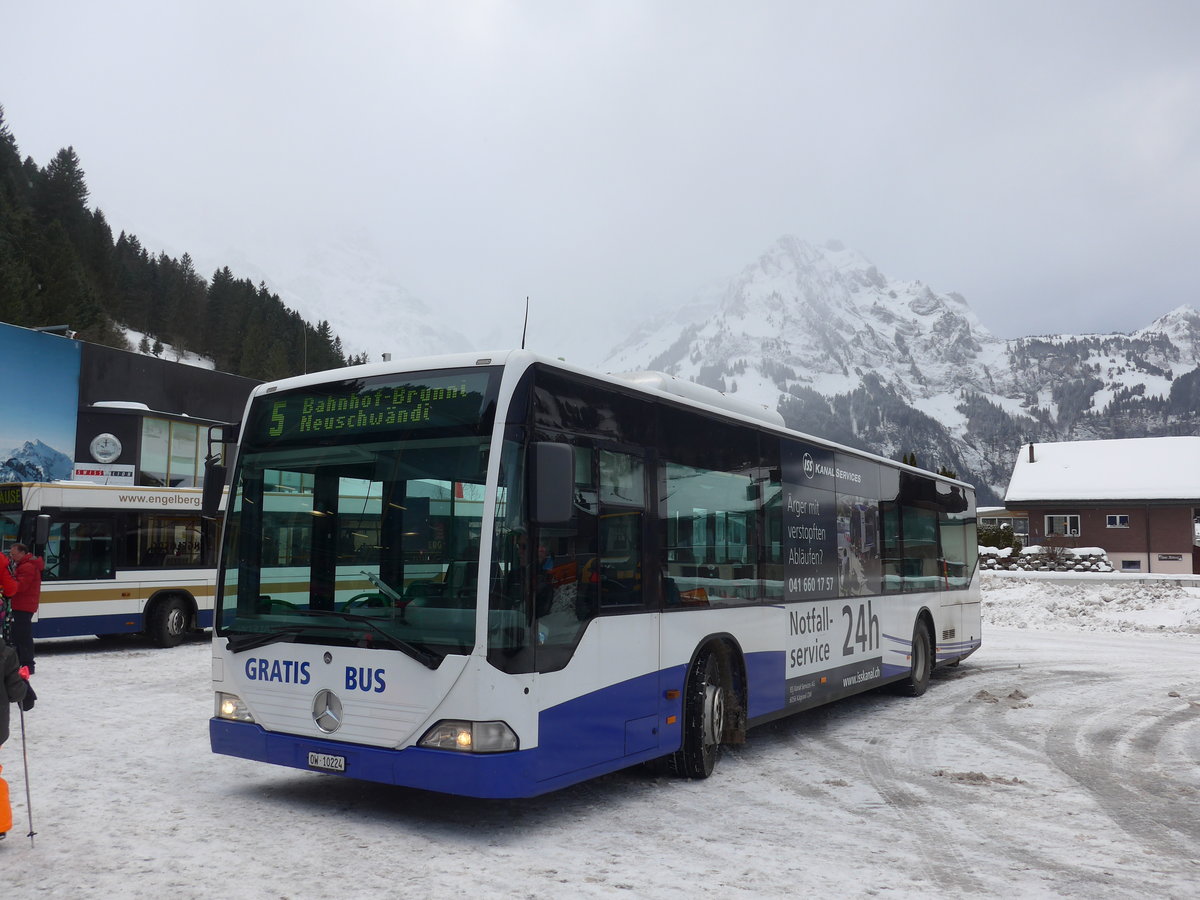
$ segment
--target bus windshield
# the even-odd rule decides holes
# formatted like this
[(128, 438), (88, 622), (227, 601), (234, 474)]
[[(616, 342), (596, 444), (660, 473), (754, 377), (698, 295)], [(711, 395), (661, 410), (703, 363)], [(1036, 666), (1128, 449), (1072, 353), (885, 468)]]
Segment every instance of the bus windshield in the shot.
[[(488, 369), (459, 374), (421, 374), (399, 382), (395, 375), (385, 384), (363, 380), (322, 387), (319, 396), (299, 391), (257, 399), (248, 418), (226, 523), (217, 629), (236, 651), (278, 640), (401, 650), (433, 668), (447, 653), (467, 653), (474, 644), (481, 536), (491, 412)], [(452, 383), (455, 395), (438, 406), (439, 392)]]

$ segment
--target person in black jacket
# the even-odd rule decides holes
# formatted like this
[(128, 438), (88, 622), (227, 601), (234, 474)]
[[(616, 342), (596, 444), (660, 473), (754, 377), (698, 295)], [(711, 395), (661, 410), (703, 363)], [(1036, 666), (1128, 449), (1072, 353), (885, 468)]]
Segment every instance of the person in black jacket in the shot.
[[(25, 701), (28, 688), (27, 670), (20, 666), (18, 657), (13, 648), (0, 643), (0, 675), (3, 692), (0, 696), (0, 747), (9, 738), (10, 704)], [(7, 783), (0, 776), (0, 839), (4, 838), (12, 825), (12, 814)]]

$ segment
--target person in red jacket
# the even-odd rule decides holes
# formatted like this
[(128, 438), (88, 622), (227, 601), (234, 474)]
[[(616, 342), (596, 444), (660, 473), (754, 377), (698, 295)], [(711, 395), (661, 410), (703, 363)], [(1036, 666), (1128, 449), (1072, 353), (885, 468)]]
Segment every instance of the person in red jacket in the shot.
[(13, 564), (13, 575), (17, 583), (17, 588), (10, 600), (13, 642), (22, 666), (27, 666), (30, 674), (35, 672), (34, 649), (32, 634), (32, 618), (38, 609), (44, 560), (31, 554), (27, 546), (21, 543), (14, 543), (9, 549), (9, 557)]
[(18, 583), (9, 570), (9, 560), (0, 552), (0, 645), (12, 646), (13, 642), (12, 627), (13, 622), (10, 609), (11, 597), (15, 595), (19, 588)]

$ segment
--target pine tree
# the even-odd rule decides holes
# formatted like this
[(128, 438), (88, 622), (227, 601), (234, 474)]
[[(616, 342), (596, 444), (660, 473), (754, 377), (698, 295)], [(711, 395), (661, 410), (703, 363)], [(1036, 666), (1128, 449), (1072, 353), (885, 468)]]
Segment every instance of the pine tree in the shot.
[(55, 221), (42, 235), (35, 258), (34, 273), (40, 285), (29, 312), (33, 318), (32, 325), (70, 324), (70, 314), (83, 298), (87, 286), (82, 267), (62, 223)]
[(21, 159), (16, 141), (5, 120), (3, 106), (0, 104), (0, 209), (7, 203), (13, 207), (23, 204), (26, 198), (27, 190), (20, 177), (21, 171)]
[(214, 273), (207, 292), (207, 297), (204, 336), (201, 346), (202, 352), (217, 363), (217, 367), (226, 371), (233, 371), (223, 367), (222, 362), (231, 356), (229, 345), (235, 334), (232, 322), (236, 305), (236, 282), (230, 269), (226, 266)]
[(71, 146), (59, 151), (41, 174), (34, 195), (36, 212), (42, 222), (48, 224), (55, 222), (61, 223), (76, 248), (81, 248), (86, 242), (86, 233), (89, 214), (86, 204), (89, 193), (78, 157)]
[(0, 320), (21, 324), (32, 322), (37, 282), (31, 263), (30, 245), (33, 241), (34, 229), (28, 205), (28, 187), (22, 176), (22, 165), (17, 145), (4, 119), (3, 107), (0, 105)]
[(179, 297), (173, 314), (166, 323), (167, 332), (176, 346), (190, 349), (199, 345), (204, 310), (207, 302), (207, 285), (195, 270), (193, 261), (189, 254), (184, 253), (179, 262)]

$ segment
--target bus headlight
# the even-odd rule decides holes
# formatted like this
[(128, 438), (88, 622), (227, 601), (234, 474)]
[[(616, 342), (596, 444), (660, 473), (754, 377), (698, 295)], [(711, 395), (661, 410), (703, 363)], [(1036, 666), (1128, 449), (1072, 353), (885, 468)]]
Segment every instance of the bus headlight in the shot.
[(476, 753), (494, 753), (518, 750), (519, 744), (516, 734), (504, 721), (473, 722), (464, 720), (442, 720), (431, 727), (419, 741), (418, 747)]
[(228, 693), (216, 692), (216, 718), (242, 722), (254, 722), (253, 717), (244, 703), (238, 696)]

